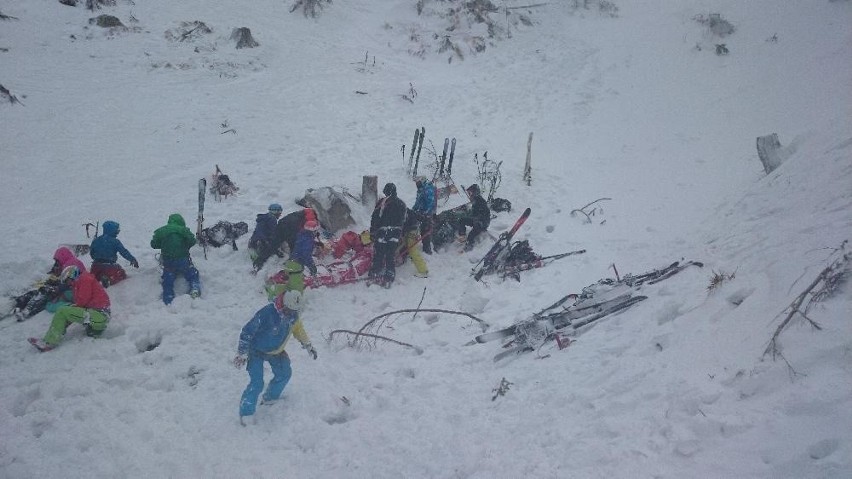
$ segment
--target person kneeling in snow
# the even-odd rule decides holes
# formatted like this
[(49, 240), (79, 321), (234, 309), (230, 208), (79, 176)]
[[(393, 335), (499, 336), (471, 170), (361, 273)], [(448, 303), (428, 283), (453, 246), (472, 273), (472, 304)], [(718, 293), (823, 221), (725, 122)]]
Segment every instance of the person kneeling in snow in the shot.
[(317, 352), (313, 347), (301, 321), (300, 314), (304, 301), (304, 295), (297, 291), (286, 291), (258, 311), (254, 316), (242, 329), (239, 340), (237, 354), (232, 363), (239, 369), (246, 365), (250, 381), (243, 393), (239, 408), (240, 423), (244, 425), (243, 417), (253, 415), (256, 409), (257, 401), (264, 387), (263, 371), (264, 361), (269, 362), (274, 376), (267, 387), (262, 399), (263, 403), (271, 403), (280, 397), (292, 374), (289, 357), (284, 349), (291, 332), (313, 358), (317, 360)]
[(256, 214), (256, 226), (248, 244), (250, 258), (254, 262), (259, 256), (260, 252), (264, 251), (272, 241), (278, 220), (282, 216), (283, 209), (281, 205), (277, 203), (273, 203), (269, 205), (267, 213)]
[(176, 213), (169, 216), (167, 224), (155, 230), (150, 244), (152, 248), (161, 250), (161, 261), (163, 266), (162, 281), (162, 299), (165, 304), (170, 304), (175, 297), (174, 286), (177, 274), (182, 274), (190, 285), (190, 294), (194, 299), (201, 294), (201, 284), (198, 270), (193, 265), (189, 251), (192, 246), (196, 244), (196, 236), (186, 227), (184, 218)]
[(60, 282), (65, 283), (71, 283), (73, 294), (73, 305), (60, 307), (55, 314), (50, 327), (42, 340), (35, 338), (29, 338), (30, 343), (43, 352), (54, 349), (62, 340), (70, 323), (80, 323), (86, 325), (86, 334), (92, 337), (99, 337), (107, 327), (110, 316), (110, 300), (105, 290), (98, 280), (90, 273), (81, 270), (75, 264), (65, 268), (60, 275)]
[(90, 254), (93, 260), (91, 271), (104, 287), (117, 283), (127, 278), (126, 272), (117, 261), (118, 254), (130, 262), (131, 267), (138, 268), (139, 264), (135, 258), (123, 245), (117, 237), (120, 231), (120, 224), (114, 221), (108, 220), (103, 223), (103, 234), (95, 238), (91, 243)]

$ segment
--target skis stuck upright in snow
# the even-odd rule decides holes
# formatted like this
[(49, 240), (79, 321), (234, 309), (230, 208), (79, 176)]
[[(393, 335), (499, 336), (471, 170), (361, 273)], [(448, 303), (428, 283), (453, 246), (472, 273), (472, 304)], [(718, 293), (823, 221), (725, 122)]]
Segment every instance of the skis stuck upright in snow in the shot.
[(198, 184), (198, 205), (197, 228), (196, 236), (201, 244), (203, 249), (205, 259), (207, 259), (207, 250), (206, 243), (202, 240), (202, 236), (204, 215), (204, 207), (207, 183), (206, 178), (200, 178)]
[[(581, 294), (569, 294), (524, 320), (502, 329), (480, 334), (466, 345), (470, 345), (511, 338), (509, 342), (504, 346), (505, 350), (495, 355), (494, 362), (511, 356), (535, 350), (550, 340), (557, 339), (563, 334), (576, 335), (583, 328), (607, 316), (621, 312), (647, 299), (646, 295), (635, 294), (642, 286), (655, 284), (671, 277), (690, 266), (703, 267), (703, 263), (695, 261), (676, 261), (667, 266), (638, 275), (627, 275), (619, 279), (603, 279), (584, 288)], [(570, 306), (563, 305), (573, 300)]]

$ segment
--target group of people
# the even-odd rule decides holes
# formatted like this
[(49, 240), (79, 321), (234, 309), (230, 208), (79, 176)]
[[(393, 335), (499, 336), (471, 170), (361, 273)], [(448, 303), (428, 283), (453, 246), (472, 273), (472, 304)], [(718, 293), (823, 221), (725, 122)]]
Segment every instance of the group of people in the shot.
[[(370, 234), (375, 243), (373, 261), (370, 271), (370, 280), (386, 288), (390, 287), (395, 278), (395, 258), (398, 253), (410, 256), (416, 270), (415, 276), (428, 277), (428, 270), (426, 264), (416, 247), (417, 243), (422, 243), (422, 252), (428, 255), (433, 251), (431, 237), (436, 216), (437, 202), (435, 186), (426, 178), (422, 176), (416, 178), (417, 194), (413, 207), (409, 209), (402, 200), (398, 198), (396, 186), (392, 183), (386, 184), (383, 189), (384, 197), (379, 200), (371, 216)], [(482, 196), (478, 185), (474, 184), (467, 188), (466, 192), (470, 201), (468, 207), (455, 218), (455, 226), (459, 241), (465, 243), (464, 250), (469, 251), (473, 248), (480, 234), (488, 229), (490, 221), (490, 211), (486, 201)]]
[[(103, 232), (92, 241), (89, 250), (92, 261), (90, 270), (68, 247), (59, 247), (53, 255), (54, 263), (45, 280), (39, 282), (34, 289), (15, 298), (15, 314), (20, 322), (44, 310), (54, 314), (50, 327), (42, 338), (29, 338), (30, 343), (42, 352), (54, 349), (62, 340), (69, 325), (76, 322), (85, 325), (87, 336), (98, 337), (106, 330), (110, 317), (110, 300), (106, 288), (127, 278), (127, 273), (117, 260), (120, 254), (133, 268), (139, 268), (138, 260), (130, 253), (118, 238), (120, 227), (118, 222), (110, 220), (103, 222)], [(190, 286), (190, 294), (196, 298), (201, 292), (198, 271), (192, 263), (189, 251), (196, 242), (195, 236), (186, 226), (181, 214), (171, 214), (166, 225), (155, 230), (150, 244), (152, 248), (160, 250), (160, 261), (162, 265), (162, 300), (168, 305), (175, 297), (174, 284), (178, 274), (184, 275)]]
[[(250, 380), (242, 395), (239, 410), (240, 420), (255, 413), (259, 397), (262, 405), (277, 400), (291, 377), (290, 360), (284, 348), (290, 336), (295, 336), (313, 359), (318, 358), (301, 321), (300, 314), (304, 301), (305, 271), (314, 279), (318, 271), (314, 256), (317, 246), (325, 247), (318, 238), (319, 224), (314, 210), (308, 207), (283, 216), (281, 204), (272, 203), (266, 213), (257, 214), (255, 229), (249, 241), (249, 252), (256, 274), (272, 255), (284, 256), (286, 247), (289, 257), (281, 270), (267, 280), (267, 291), (270, 302), (258, 311), (242, 329), (234, 362), (237, 368), (246, 367)], [(87, 335), (98, 338), (105, 331), (110, 319), (110, 300), (106, 288), (127, 278), (127, 273), (117, 261), (119, 254), (136, 269), (140, 264), (118, 238), (121, 226), (112, 220), (103, 223), (103, 232), (92, 241), (90, 249), (92, 264), (89, 270), (68, 247), (61, 247), (54, 253), (54, 265), (47, 278), (32, 291), (16, 298), (16, 312), (19, 322), (45, 309), (54, 314), (49, 329), (42, 338), (29, 338), (30, 343), (41, 351), (51, 351), (61, 342), (69, 325), (76, 323), (85, 325)], [(372, 213), (369, 230), (361, 233), (347, 232), (331, 245), (334, 257), (340, 259), (349, 249), (362, 260), (354, 274), (367, 272), (369, 281), (390, 288), (395, 278), (397, 256), (411, 256), (418, 277), (428, 277), (428, 268), (420, 252), (433, 254), (431, 235), (437, 207), (435, 186), (426, 177), (416, 177), (417, 196), (411, 209), (399, 198), (395, 184), (387, 183)], [(150, 246), (160, 251), (159, 258), (162, 268), (162, 301), (169, 305), (175, 298), (174, 284), (179, 274), (187, 280), (192, 298), (201, 295), (200, 276), (191, 259), (190, 250), (198, 241), (179, 213), (169, 215), (167, 224), (154, 231)], [(480, 233), (487, 229), (490, 219), (489, 207), (474, 184), (466, 190), (471, 201), (465, 213), (457, 217), (457, 232), (469, 252)], [(263, 362), (270, 363), (274, 376), (264, 391)]]

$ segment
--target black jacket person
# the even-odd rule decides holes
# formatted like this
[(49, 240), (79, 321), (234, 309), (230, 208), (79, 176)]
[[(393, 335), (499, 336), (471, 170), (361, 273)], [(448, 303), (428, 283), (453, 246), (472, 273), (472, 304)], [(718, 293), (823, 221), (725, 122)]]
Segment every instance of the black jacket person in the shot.
[(393, 183), (387, 183), (383, 189), (384, 198), (378, 201), (371, 217), (370, 233), (374, 243), (374, 253), (372, 266), (370, 272), (370, 277), (372, 281), (382, 284), (385, 288), (389, 288), (395, 277), (395, 268), (394, 257), (401, 240), (403, 226), (406, 220), (407, 208), (404, 202), (398, 198), (396, 187)]
[(466, 226), (471, 226), (471, 231), (467, 233), (465, 251), (470, 251), (474, 246), (477, 236), (488, 228), (491, 219), (490, 210), (486, 201), (482, 196), (478, 185), (474, 184), (467, 188), (467, 193), (471, 201), (471, 203), (468, 211), (458, 219), (457, 226), (457, 233), (463, 236), (466, 232)]

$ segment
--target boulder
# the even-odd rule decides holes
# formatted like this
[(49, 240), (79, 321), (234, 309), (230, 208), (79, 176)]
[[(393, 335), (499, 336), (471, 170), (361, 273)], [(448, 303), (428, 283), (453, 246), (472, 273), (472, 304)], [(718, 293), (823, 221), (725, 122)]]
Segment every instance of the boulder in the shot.
[(344, 194), (336, 191), (330, 187), (322, 187), (315, 189), (308, 189), (302, 199), (296, 202), (303, 207), (309, 207), (315, 210), (318, 220), (323, 228), (333, 233), (343, 230), (346, 230), (355, 223), (351, 215), (351, 209)]

